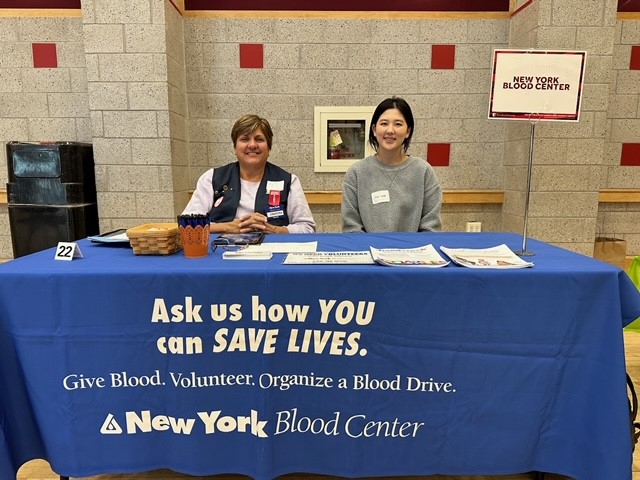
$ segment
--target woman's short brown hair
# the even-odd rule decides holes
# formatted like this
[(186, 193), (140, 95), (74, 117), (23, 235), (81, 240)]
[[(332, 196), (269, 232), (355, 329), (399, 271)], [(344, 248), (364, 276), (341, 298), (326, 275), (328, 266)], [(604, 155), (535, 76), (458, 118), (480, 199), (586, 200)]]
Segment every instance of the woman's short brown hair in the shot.
[(237, 140), (241, 135), (254, 133), (256, 130), (260, 129), (266, 137), (267, 144), (270, 150), (272, 146), (273, 133), (270, 125), (267, 120), (256, 115), (248, 114), (250, 115), (244, 115), (237, 120), (232, 128), (231, 137), (235, 148)]

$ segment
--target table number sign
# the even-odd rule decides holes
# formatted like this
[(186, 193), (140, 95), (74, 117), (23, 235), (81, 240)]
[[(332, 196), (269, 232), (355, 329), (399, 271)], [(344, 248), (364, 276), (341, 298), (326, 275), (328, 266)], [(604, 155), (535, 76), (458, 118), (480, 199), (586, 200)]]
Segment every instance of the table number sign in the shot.
[(58, 242), (54, 256), (54, 260), (72, 261), (75, 258), (84, 258), (80, 248), (76, 243), (72, 242)]

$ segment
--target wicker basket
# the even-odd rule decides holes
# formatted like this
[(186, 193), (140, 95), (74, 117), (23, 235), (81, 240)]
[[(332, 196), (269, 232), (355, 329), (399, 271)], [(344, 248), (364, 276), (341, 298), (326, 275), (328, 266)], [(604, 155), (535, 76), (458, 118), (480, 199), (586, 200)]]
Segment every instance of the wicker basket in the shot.
[(170, 255), (182, 249), (179, 231), (177, 223), (154, 223), (143, 225), (129, 229), (126, 232), (135, 255)]

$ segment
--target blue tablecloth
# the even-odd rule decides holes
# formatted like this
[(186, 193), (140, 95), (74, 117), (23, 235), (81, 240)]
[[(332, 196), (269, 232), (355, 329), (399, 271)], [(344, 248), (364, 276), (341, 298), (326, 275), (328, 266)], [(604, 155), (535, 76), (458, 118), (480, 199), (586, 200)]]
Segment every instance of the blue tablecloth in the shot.
[[(439, 269), (349, 265), (283, 265), (284, 254), (267, 261), (224, 261), (218, 251), (202, 259), (186, 259), (181, 252), (168, 256), (134, 256), (130, 249), (78, 241), (85, 258), (55, 261), (53, 248), (0, 265), (0, 478), (10, 478), (25, 460), (45, 457), (59, 474), (77, 476), (167, 468), (190, 474), (240, 473), (262, 480), (295, 471), (346, 476), (506, 474), (530, 471), (556, 472), (582, 480), (631, 479), (631, 438), (626, 394), (623, 326), (640, 316), (640, 294), (625, 273), (610, 265), (531, 239), (533, 268), (514, 270), (478, 270), (451, 265)], [(522, 237), (514, 234), (439, 233), (270, 236), (266, 241), (318, 241), (318, 251), (421, 246), (488, 247), (504, 243), (518, 251)]]

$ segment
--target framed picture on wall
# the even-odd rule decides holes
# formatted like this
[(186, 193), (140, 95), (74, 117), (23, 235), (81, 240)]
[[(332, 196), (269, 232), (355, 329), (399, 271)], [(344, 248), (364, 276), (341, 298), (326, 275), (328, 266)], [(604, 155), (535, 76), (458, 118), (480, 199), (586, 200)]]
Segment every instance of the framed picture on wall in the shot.
[(314, 167), (314, 172), (346, 172), (351, 165), (361, 159), (374, 153), (368, 142), (368, 136), (371, 126), (370, 122), (375, 106), (363, 106), (359, 107), (345, 106), (315, 106), (314, 111), (314, 152), (315, 156)]

